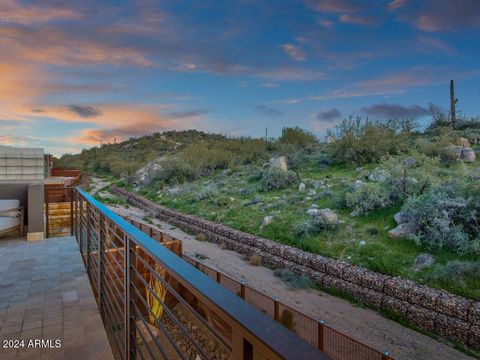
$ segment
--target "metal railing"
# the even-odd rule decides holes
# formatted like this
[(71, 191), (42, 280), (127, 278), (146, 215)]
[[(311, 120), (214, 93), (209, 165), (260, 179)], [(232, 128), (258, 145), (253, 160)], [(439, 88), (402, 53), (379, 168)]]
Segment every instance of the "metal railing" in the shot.
[[(394, 360), (388, 352), (381, 352), (348, 336), (326, 324), (325, 321), (315, 319), (292, 308), (276, 299), (274, 299), (227, 275), (207, 266), (196, 260), (187, 256), (180, 252), (182, 258), (241, 298), (255, 306), (271, 318), (280, 323), (306, 341), (335, 360)], [(158, 241), (171, 241), (175, 239), (163, 233), (154, 227), (132, 218), (125, 218), (128, 222)]]
[(328, 357), (238, 297), (185, 261), (168, 250), (169, 242), (164, 240), (164, 246), (114, 213), (80, 188), (72, 189), (73, 228), (114, 355), (118, 359), (317, 359), (328, 359)]

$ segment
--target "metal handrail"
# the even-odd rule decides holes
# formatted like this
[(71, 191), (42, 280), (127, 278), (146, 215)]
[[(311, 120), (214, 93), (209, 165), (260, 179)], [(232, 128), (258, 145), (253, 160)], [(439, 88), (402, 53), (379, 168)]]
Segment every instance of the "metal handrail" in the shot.
[[(236, 296), (182, 259), (178, 257), (160, 244), (102, 204), (79, 187), (74, 190), (91, 206), (112, 222), (129, 238), (124, 241), (131, 241), (167, 270), (175, 279), (189, 291), (201, 300), (207, 307), (235, 328), (245, 340), (250, 341), (254, 347), (258, 345), (259, 349), (255, 348), (256, 351), (263, 350), (263, 356), (282, 359), (329, 359), (326, 355), (317, 350), (252, 306)], [(126, 272), (127, 282), (131, 285), (127, 270)], [(234, 359), (238, 357), (232, 353)], [(125, 354), (128, 359), (129, 354)]]

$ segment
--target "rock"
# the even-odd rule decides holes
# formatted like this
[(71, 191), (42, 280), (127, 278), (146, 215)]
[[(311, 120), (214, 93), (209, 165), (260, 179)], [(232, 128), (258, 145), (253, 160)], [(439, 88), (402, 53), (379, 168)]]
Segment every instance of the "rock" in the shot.
[(386, 182), (390, 176), (390, 174), (385, 170), (380, 170), (376, 169), (373, 173), (371, 173), (368, 177), (369, 180), (375, 182)]
[(180, 188), (176, 187), (172, 188), (171, 188), (167, 190), (167, 191), (169, 195), (169, 196), (174, 197), (178, 196), (180, 193)]
[(456, 145), (464, 147), (470, 147), (471, 145), (468, 139), (461, 137), (457, 139), (456, 140)]
[(365, 240), (361, 240), (359, 243), (360, 246), (365, 246), (366, 245), (366, 241)]
[(432, 266), (435, 260), (434, 256), (432, 254), (428, 253), (421, 253), (415, 258), (414, 263), (414, 267), (416, 271)]
[(357, 167), (356, 169), (355, 167), (355, 172), (357, 173), (361, 173), (359, 172), (363, 171), (363, 167)]
[(339, 219), (337, 214), (333, 211), (328, 208), (325, 209), (319, 210), (318, 209), (318, 214), (317, 216), (321, 222), (325, 224), (334, 225), (339, 223)]
[(229, 201), (232, 202), (236, 201), (235, 200), (235, 198), (231, 197), (229, 197)]
[[(156, 327), (147, 323), (146, 327), (144, 323), (141, 319), (136, 322), (136, 327), (143, 337), (138, 334), (137, 335), (137, 340), (140, 344), (144, 344), (144, 338), (146, 342), (150, 342), (154, 340), (154, 338), (158, 338), (159, 331)], [(146, 328), (147, 325), (149, 329)]]
[(312, 189), (307, 193), (307, 196), (311, 196), (316, 195), (316, 190)]
[(411, 167), (415, 165), (416, 163), (416, 161), (414, 157), (408, 156), (410, 157), (407, 157), (402, 160), (402, 164), (406, 167)]
[(419, 182), (416, 178), (412, 177), (406, 177), (405, 180), (406, 184), (409, 185), (415, 185), (419, 183)]
[(316, 180), (313, 185), (313, 188), (316, 190), (323, 189), (327, 188), (325, 186), (325, 182), (322, 180)]
[(266, 226), (272, 223), (273, 219), (273, 216), (265, 216), (263, 219), (262, 224), (261, 222), (260, 229), (261, 229)]
[(314, 217), (318, 215), (319, 215), (320, 211), (318, 208), (311, 208), (307, 210), (306, 213), (311, 216)]
[(318, 205), (316, 204), (312, 204), (310, 207), (310, 209), (318, 209)]
[(164, 157), (160, 157), (147, 163), (144, 167), (140, 168), (135, 174), (133, 181), (134, 184), (138, 186), (145, 186), (151, 183), (157, 174), (163, 170), (162, 163)]
[(254, 197), (254, 198), (250, 200), (249, 204), (251, 205), (255, 205), (261, 203), (262, 201), (263, 200), (259, 197), (258, 196)]
[(353, 193), (354, 192), (359, 188), (365, 184), (364, 182), (360, 180), (356, 180), (350, 187), (350, 189)]
[(304, 183), (300, 183), (298, 186), (298, 191), (301, 192), (305, 191), (306, 185)]
[(279, 157), (270, 159), (270, 167), (273, 168), (277, 168), (285, 172), (288, 170), (286, 157), (285, 156), (281, 156)]
[(476, 160), (476, 156), (474, 151), (469, 147), (464, 147), (456, 145), (450, 145), (444, 148), (444, 150), (447, 156), (454, 160), (461, 160), (467, 162), (473, 162)]
[(306, 196), (304, 199), (304, 201), (310, 201), (313, 199), (309, 196)]
[(415, 228), (413, 224), (407, 223), (403, 223), (388, 232), (388, 236), (393, 239), (402, 239), (414, 234), (416, 229)]
[(405, 223), (407, 221), (405, 213), (399, 212), (394, 215), (394, 219), (398, 226), (399, 225)]
[(353, 210), (350, 214), (351, 217), (355, 217), (360, 215), (360, 212), (357, 210)]

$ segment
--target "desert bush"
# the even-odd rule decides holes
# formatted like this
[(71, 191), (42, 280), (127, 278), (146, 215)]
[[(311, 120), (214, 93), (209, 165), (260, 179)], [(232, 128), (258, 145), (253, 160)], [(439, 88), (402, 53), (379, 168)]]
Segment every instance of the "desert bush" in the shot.
[(377, 161), (383, 156), (389, 154), (396, 154), (408, 150), (411, 144), (411, 131), (399, 129), (397, 124), (393, 122), (376, 122), (362, 119), (360, 116), (345, 119), (336, 125), (335, 129), (329, 132), (329, 136), (335, 140), (328, 145), (332, 158), (339, 163), (348, 163), (359, 164)]
[(203, 241), (202, 242), (207, 240), (207, 236), (203, 233), (199, 233), (196, 235), (196, 239), (199, 241)]
[(449, 262), (444, 265), (440, 264), (435, 265), (433, 270), (428, 276), (427, 274), (427, 279), (433, 282), (443, 282), (448, 281), (456, 283), (462, 282), (466, 277), (473, 276), (479, 276), (480, 272), (480, 261), (465, 261), (455, 260)]
[(312, 286), (313, 284), (309, 277), (303, 275), (299, 275), (295, 273), (289, 269), (277, 269), (274, 271), (274, 275), (280, 278), (289, 284), (290, 287), (297, 289), (304, 288), (308, 288)]
[(256, 254), (252, 254), (248, 259), (250, 265), (254, 266), (258, 266), (261, 265), (262, 261), (262, 259), (260, 255)]
[(390, 199), (394, 201), (402, 200), (411, 195), (417, 195), (426, 190), (429, 186), (438, 184), (439, 178), (435, 173), (440, 169), (440, 157), (431, 157), (418, 152), (412, 151), (407, 154), (394, 156), (386, 156), (381, 159), (381, 168), (386, 170), (390, 175), (386, 183), (389, 193)]
[(313, 144), (317, 143), (318, 141), (314, 134), (297, 126), (294, 128), (286, 127), (282, 129), (282, 134), (278, 141), (283, 144), (289, 144), (302, 147)]
[(366, 213), (373, 210), (390, 206), (392, 203), (389, 197), (388, 190), (382, 185), (378, 183), (366, 183), (361, 186), (357, 188), (354, 192), (350, 192), (346, 194), (345, 198), (347, 207), (351, 208), (361, 214)]
[(313, 230), (312, 225), (310, 221), (302, 221), (294, 224), (292, 231), (292, 233), (294, 237), (294, 239), (299, 240), (303, 240), (308, 238), (313, 235)]
[(448, 193), (448, 188), (432, 188), (421, 195), (408, 198), (402, 208), (402, 213), (404, 214), (407, 221), (415, 226), (416, 231), (412, 238), (417, 244), (422, 245), (430, 249), (439, 249), (445, 247), (450, 248), (461, 254), (471, 251), (468, 233), (464, 226), (469, 222), (468, 215), (464, 211), (467, 207), (469, 201), (464, 198), (453, 193)]
[(199, 202), (213, 197), (217, 194), (217, 190), (215, 188), (211, 187), (206, 187), (200, 191), (193, 196), (192, 201), (197, 202)]
[(282, 189), (296, 182), (297, 178), (295, 173), (291, 171), (283, 171), (277, 168), (267, 168), (263, 173), (261, 185), (263, 191), (270, 191), (275, 190)]

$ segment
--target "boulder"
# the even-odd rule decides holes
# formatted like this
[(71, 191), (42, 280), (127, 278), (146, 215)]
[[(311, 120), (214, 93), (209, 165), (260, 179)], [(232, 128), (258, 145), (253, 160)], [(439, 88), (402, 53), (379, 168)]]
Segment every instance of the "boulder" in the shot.
[(137, 171), (133, 179), (133, 183), (138, 186), (145, 186), (151, 183), (156, 175), (163, 170), (162, 164), (163, 158), (159, 158), (149, 162), (144, 166)]
[(468, 139), (464, 138), (465, 137), (461, 137), (457, 139), (456, 140), (456, 145), (464, 147), (470, 147), (471, 145)]
[(307, 193), (307, 196), (312, 196), (316, 195), (316, 190), (312, 189)]
[(473, 162), (476, 160), (476, 156), (474, 151), (469, 147), (465, 147), (456, 145), (450, 145), (444, 148), (444, 150), (447, 156), (454, 160), (461, 160), (467, 162)]
[(409, 223), (403, 223), (388, 232), (388, 236), (393, 239), (401, 239), (406, 238), (414, 234), (416, 229), (415, 230), (415, 226)]
[(318, 209), (318, 205), (317, 204), (313, 204), (309, 207), (312, 209)]
[(320, 211), (318, 208), (311, 208), (306, 211), (307, 214), (313, 217), (315, 217), (319, 215)]
[(407, 221), (405, 213), (399, 212), (394, 215), (394, 219), (398, 225), (405, 223)]
[(414, 267), (416, 271), (432, 266), (435, 260), (434, 256), (432, 254), (428, 253), (421, 253), (415, 258), (414, 263)]
[(279, 157), (270, 159), (270, 167), (273, 168), (277, 168), (285, 172), (288, 170), (286, 157), (285, 156), (281, 156)]
[(306, 187), (307, 186), (303, 183), (300, 183), (298, 186), (298, 191), (301, 192), (305, 191)]
[(328, 208), (325, 209), (319, 210), (318, 209), (318, 214), (317, 216), (320, 221), (325, 224), (334, 225), (338, 224), (339, 223), (339, 219), (337, 214), (333, 211)]
[(313, 188), (316, 190), (324, 189), (326, 188), (325, 184), (326, 185), (324, 181), (322, 180), (316, 180), (313, 185)]
[(390, 176), (390, 174), (385, 170), (379, 170), (377, 168), (374, 172), (369, 175), (368, 174), (368, 179), (373, 182), (386, 182)]
[(260, 224), (260, 229), (261, 229), (266, 226), (272, 223), (273, 219), (273, 216), (265, 216), (262, 221), (261, 226)]
[(350, 189), (353, 193), (354, 192), (359, 188), (365, 184), (364, 182), (360, 180), (356, 180), (350, 187)]

